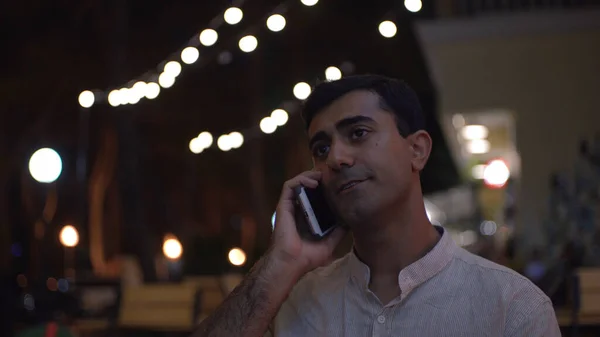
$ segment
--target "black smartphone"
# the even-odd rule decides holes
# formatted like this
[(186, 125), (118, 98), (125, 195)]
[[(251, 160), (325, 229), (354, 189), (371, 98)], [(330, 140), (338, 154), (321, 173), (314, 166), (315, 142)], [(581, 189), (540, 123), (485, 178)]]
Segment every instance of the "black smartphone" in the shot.
[(321, 184), (316, 188), (309, 188), (301, 186), (295, 188), (297, 211), (301, 211), (306, 224), (311, 235), (318, 239), (324, 237), (336, 228), (339, 224), (338, 218), (334, 213), (332, 208), (326, 199)]

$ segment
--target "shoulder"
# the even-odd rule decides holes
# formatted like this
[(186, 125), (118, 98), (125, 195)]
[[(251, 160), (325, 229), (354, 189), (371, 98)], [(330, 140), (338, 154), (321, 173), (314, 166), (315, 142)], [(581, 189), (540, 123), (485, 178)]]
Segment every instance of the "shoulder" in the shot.
[(547, 295), (527, 278), (513, 270), (478, 256), (460, 248), (456, 253), (452, 265), (463, 272), (468, 284), (477, 285), (472, 289), (482, 293), (503, 303), (503, 305), (507, 310), (508, 317), (512, 314), (519, 315), (533, 312), (542, 306), (551, 302)]

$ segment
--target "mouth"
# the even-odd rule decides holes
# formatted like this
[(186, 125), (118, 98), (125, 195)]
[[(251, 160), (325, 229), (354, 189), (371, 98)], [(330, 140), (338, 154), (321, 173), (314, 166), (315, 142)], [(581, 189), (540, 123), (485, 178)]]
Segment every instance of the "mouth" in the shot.
[(363, 182), (367, 180), (368, 179), (365, 179), (361, 180), (352, 180), (345, 183), (340, 186), (337, 191), (338, 194), (346, 192), (353, 189), (354, 187)]

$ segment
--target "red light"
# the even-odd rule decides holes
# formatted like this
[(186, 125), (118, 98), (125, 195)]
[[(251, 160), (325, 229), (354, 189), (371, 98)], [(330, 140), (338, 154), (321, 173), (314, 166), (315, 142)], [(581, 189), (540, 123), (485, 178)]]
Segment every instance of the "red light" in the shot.
[(505, 185), (508, 180), (510, 176), (510, 171), (508, 166), (504, 160), (500, 159), (496, 159), (489, 162), (485, 167), (483, 176), (484, 182), (488, 187), (493, 188), (501, 188)]

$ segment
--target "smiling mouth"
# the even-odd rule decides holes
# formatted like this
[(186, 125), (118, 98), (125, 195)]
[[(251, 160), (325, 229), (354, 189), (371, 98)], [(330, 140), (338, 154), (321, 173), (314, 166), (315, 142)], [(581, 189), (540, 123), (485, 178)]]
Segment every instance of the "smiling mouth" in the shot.
[(342, 193), (344, 192), (352, 189), (357, 185), (365, 181), (366, 181), (366, 179), (364, 180), (356, 180), (348, 182), (343, 185), (338, 189), (338, 193)]

